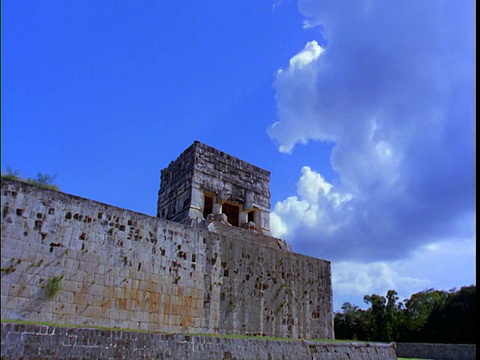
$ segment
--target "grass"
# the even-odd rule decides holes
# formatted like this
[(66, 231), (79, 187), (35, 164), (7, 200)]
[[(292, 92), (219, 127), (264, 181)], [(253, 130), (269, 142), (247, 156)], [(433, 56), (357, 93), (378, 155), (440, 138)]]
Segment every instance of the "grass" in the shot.
[(58, 191), (60, 190), (58, 186), (53, 183), (57, 175), (42, 174), (41, 172), (38, 173), (37, 178), (23, 178), (18, 170), (14, 170), (7, 166), (7, 172), (1, 174), (2, 177), (16, 180), (43, 187), (49, 189)]
[(85, 328), (101, 330), (118, 331), (130, 332), (153, 333), (157, 333), (157, 332), (145, 330), (137, 329), (132, 329), (113, 327), (108, 327), (92, 325), (84, 324), (64, 324), (48, 322), (32, 321), (27, 320), (5, 319), (1, 319), (1, 323), (25, 324), (26, 325), (38, 325), (55, 327), (72, 328)]

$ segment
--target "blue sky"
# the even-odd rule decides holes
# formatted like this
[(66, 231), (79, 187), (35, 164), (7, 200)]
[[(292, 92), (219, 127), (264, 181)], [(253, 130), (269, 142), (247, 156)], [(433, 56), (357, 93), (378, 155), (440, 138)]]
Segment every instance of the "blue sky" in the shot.
[(335, 310), (346, 300), (363, 308), (363, 295), (397, 290), (402, 299), (428, 288), (443, 290), (475, 284), (476, 235), (475, 210), (475, 10), (473, 1), (314, 1), (277, 1), (265, 0), (172, 2), (150, 1), (57, 1), (41, 2), (2, 0), (1, 167), (19, 170), (24, 177), (35, 177), (38, 172), (55, 174), (61, 191), (155, 216), (160, 172), (196, 139), (271, 171), (272, 227), (274, 234), (287, 240), (296, 252), (332, 261)]

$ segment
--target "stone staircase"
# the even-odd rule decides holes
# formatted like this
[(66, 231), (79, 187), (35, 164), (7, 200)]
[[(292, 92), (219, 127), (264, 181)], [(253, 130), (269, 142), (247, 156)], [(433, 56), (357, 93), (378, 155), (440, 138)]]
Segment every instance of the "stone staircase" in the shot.
[(236, 227), (222, 221), (212, 221), (207, 227), (209, 231), (222, 235), (234, 238), (240, 238), (247, 241), (251, 241), (257, 243), (262, 244), (269, 247), (278, 249), (286, 251), (291, 251), (289, 244), (284, 240), (254, 232), (254, 231)]

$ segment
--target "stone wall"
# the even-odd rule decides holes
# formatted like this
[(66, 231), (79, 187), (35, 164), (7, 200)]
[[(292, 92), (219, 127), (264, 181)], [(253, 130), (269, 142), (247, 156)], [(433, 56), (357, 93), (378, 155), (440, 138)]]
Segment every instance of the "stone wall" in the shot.
[(265, 340), (254, 338), (245, 339), (212, 337), (193, 335), (128, 332), (89, 329), (85, 328), (67, 328), (32, 325), (2, 323), (1, 344), (1, 359), (93, 359), (179, 359), (184, 360), (193, 359), (197, 360), (218, 359), (254, 359), (258, 360), (291, 359), (373, 360), (396, 360), (396, 356), (393, 344), (363, 343), (321, 343), (309, 341), (293, 341)]
[(463, 360), (472, 360), (476, 359), (476, 344), (439, 344), (417, 343), (396, 343), (396, 350), (397, 356), (402, 357), (411, 358), (434, 359)]
[[(2, 178), (1, 208), (1, 319), (20, 319), (64, 324), (91, 325), (155, 331), (170, 333), (209, 333), (266, 335), (280, 337), (333, 339), (334, 335), (330, 262), (285, 251), (280, 248), (281, 241), (262, 242), (266, 238), (236, 227), (236, 233), (223, 233), (187, 227), (183, 225), (14, 180)], [(49, 292), (49, 288), (55, 290), (55, 284), (61, 289)]]
[(176, 219), (182, 220), (188, 216), (192, 200), (192, 181), (195, 158), (195, 146), (193, 145), (188, 148), (175, 160), (170, 163), (167, 168), (161, 170), (160, 184), (161, 184), (158, 194), (157, 209), (157, 217), (180, 222)]
[(233, 200), (239, 198), (246, 200), (245, 190), (250, 190), (253, 194), (252, 202), (270, 211), (270, 172), (253, 165), (202, 143), (196, 142), (196, 149), (195, 170), (197, 171), (195, 181), (202, 185), (202, 189), (213, 191), (221, 189), (226, 189)]

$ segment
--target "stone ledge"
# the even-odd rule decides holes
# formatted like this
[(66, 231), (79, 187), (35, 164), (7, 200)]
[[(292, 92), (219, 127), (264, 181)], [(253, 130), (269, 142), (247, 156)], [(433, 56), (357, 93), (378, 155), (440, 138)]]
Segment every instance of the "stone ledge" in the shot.
[[(50, 359), (61, 358), (76, 359), (87, 358), (105, 359), (142, 358), (195, 359), (305, 359), (331, 359), (338, 360), (347, 358), (353, 360), (397, 360), (393, 344), (345, 342), (322, 342), (295, 340), (276, 340), (257, 338), (238, 338), (180, 334), (167, 334), (104, 330), (88, 328), (75, 328), (9, 323), (2, 323), (1, 357), (7, 359), (13, 358), (32, 359)], [(25, 334), (35, 334), (35, 343), (29, 342), (30, 337)]]

